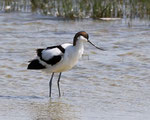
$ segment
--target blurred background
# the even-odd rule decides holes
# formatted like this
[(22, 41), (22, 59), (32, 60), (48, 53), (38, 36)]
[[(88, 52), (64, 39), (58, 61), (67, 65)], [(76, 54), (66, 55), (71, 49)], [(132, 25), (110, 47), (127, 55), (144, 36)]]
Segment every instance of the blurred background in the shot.
[(34, 12), (40, 14), (48, 15), (51, 16), (62, 17), (71, 19), (80, 18), (92, 18), (96, 19), (104, 17), (110, 17), (133, 18), (149, 18), (150, 14), (150, 4), (149, 0), (1, 0), (0, 3), (0, 10), (3, 12)]

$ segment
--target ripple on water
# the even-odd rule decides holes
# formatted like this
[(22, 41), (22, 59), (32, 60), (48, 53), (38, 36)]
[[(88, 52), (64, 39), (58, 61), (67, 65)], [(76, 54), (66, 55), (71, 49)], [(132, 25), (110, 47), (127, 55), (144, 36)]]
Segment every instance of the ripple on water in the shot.
[[(1, 29), (0, 30), (0, 74), (1, 78), (0, 87), (0, 109), (1, 107), (0, 116), (0, 120), (3, 115), (8, 117), (8, 119), (14, 118), (36, 119), (77, 120), (81, 119), (85, 120), (102, 119), (106, 120), (111, 119), (115, 120), (118, 119), (131, 118), (139, 119), (139, 115), (144, 117), (141, 119), (146, 119), (145, 115), (149, 117), (150, 101), (149, 92), (150, 65), (149, 42), (150, 35), (149, 34), (149, 30), (142, 27), (131, 27), (129, 29), (125, 23), (120, 21), (116, 22), (111, 21), (109, 23), (92, 20), (74, 21), (69, 22), (58, 20), (44, 19), (34, 18), (34, 20), (29, 12), (25, 14), (26, 19), (20, 18), (19, 16), (9, 13), (9, 21), (0, 22)], [(89, 34), (91, 40), (99, 46), (106, 47), (107, 51), (98, 51), (87, 43), (83, 58), (79, 62), (72, 70), (63, 73), (60, 83), (62, 93), (62, 97), (58, 99), (57, 80), (58, 77), (56, 73), (53, 83), (52, 92), (53, 98), (49, 100), (48, 97), (48, 83), (51, 75), (40, 71), (30, 71), (26, 70), (28, 61), (36, 56), (35, 49), (52, 45), (60, 44), (66, 42), (72, 42), (72, 38), (77, 31), (85, 29)], [(5, 20), (6, 16), (1, 15)], [(12, 15), (13, 21), (11, 18)]]
[(8, 74), (4, 76), (9, 79), (10, 78), (12, 78), (12, 75)]

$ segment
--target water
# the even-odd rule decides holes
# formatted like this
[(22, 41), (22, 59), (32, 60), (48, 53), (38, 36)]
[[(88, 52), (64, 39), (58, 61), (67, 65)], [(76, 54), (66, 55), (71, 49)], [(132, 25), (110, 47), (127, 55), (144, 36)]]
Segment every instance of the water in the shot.
[[(150, 88), (150, 53), (149, 55), (150, 47), (150, 26), (149, 21), (143, 20), (136, 20), (130, 21), (126, 20), (112, 21), (104, 21), (87, 19), (80, 21), (65, 21), (61, 19), (57, 19), (52, 17), (47, 17), (30, 13), (1, 13), (0, 16), (0, 119), (3, 120), (144, 120), (150, 120), (150, 93), (149, 95)], [(73, 35), (80, 30), (84, 30), (88, 32), (90, 36), (90, 40), (98, 46), (105, 48), (106, 51), (100, 51), (96, 49), (88, 43), (85, 46), (85, 51), (83, 57), (75, 67), (70, 71), (62, 73), (60, 84), (62, 95), (61, 99), (58, 96), (58, 92), (56, 82), (58, 75), (55, 75), (52, 90), (52, 100), (48, 96), (48, 84), (50, 75), (40, 71), (32, 71), (26, 70), (29, 61), (36, 55), (35, 50), (37, 48), (45, 47), (53, 45), (61, 44), (65, 42), (72, 42)]]

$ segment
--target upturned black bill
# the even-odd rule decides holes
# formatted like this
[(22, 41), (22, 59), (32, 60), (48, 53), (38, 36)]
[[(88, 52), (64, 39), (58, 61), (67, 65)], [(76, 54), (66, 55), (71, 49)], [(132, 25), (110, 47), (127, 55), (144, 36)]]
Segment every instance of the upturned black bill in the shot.
[(105, 51), (103, 50), (105, 49), (98, 47), (92, 43), (92, 42), (88, 40), (89, 43), (95, 47), (100, 50), (101, 50)]

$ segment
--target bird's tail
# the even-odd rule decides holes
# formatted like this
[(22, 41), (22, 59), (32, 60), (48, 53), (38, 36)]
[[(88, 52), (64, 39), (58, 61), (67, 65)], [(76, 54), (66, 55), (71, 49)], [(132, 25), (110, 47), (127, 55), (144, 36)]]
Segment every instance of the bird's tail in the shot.
[(46, 67), (40, 63), (38, 59), (33, 59), (35, 60), (28, 61), (30, 62), (27, 68), (28, 69), (36, 69), (34, 70), (39, 69), (44, 69)]

